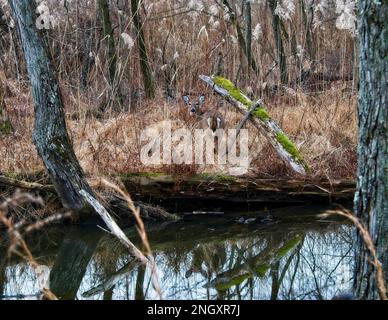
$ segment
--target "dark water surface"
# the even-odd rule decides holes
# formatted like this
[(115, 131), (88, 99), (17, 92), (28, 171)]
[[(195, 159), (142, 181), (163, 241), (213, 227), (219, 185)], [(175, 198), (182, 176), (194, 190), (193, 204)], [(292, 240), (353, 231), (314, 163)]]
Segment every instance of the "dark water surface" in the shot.
[[(330, 299), (335, 295), (350, 288), (353, 268), (352, 251), (352, 228), (336, 217), (323, 215), (327, 208), (314, 206), (238, 212), (209, 216), (188, 216), (181, 222), (152, 225), (147, 227), (152, 249), (156, 259), (163, 299)], [(158, 298), (151, 284), (151, 271), (132, 261), (127, 252), (118, 241), (100, 229), (89, 227), (63, 227), (43, 230), (26, 241), (39, 265), (37, 276), (30, 264), (15, 256), (6, 259), (6, 247), (4, 239), (0, 246), (0, 299), (37, 299), (40, 285), (49, 283), (51, 290), (59, 297), (66, 299), (114, 299), (123, 300)], [(141, 247), (135, 228), (125, 230), (131, 240)]]

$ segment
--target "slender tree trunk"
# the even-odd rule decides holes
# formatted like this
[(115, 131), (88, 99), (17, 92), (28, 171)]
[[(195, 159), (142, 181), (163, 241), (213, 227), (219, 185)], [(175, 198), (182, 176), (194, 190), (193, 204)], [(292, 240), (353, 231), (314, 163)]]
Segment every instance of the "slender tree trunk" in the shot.
[(314, 15), (313, 3), (309, 4), (308, 2), (306, 8), (305, 0), (301, 0), (302, 13), (303, 21), (305, 28), (305, 37), (306, 45), (310, 60), (313, 62), (316, 60), (315, 53), (315, 49), (313, 44), (312, 33), (313, 35), (312, 27)]
[[(88, 84), (88, 76), (91, 68), (95, 61), (95, 57), (90, 54), (92, 50), (93, 37), (93, 33), (91, 30), (93, 29), (93, 25), (91, 25), (89, 30), (85, 32), (85, 35), (86, 39), (84, 43), (82, 63), (80, 78), (80, 83), (82, 87), (82, 88), (86, 88)], [(100, 41), (98, 41), (96, 51), (97, 53), (100, 46)]]
[(277, 61), (279, 65), (280, 71), (280, 76), (281, 84), (288, 85), (288, 81), (287, 64), (282, 35), (281, 25), (281, 21), (279, 16), (275, 14), (275, 10), (277, 5), (277, 0), (270, 0), (269, 2), (272, 14), (272, 24), (275, 42), (277, 53)]
[(248, 63), (248, 77), (250, 74), (250, 67), (252, 64), (252, 24), (251, 9), (251, 5), (250, 0), (245, 0), (244, 13), (245, 26), (246, 30), (245, 31), (246, 51), (246, 55)]
[(155, 86), (154, 81), (149, 63), (146, 46), (144, 34), (143, 27), (140, 14), (140, 6), (141, 0), (131, 0), (131, 8), (133, 21), (137, 34), (137, 41), (139, 53), (140, 65), (141, 70), (143, 78), (145, 93), (148, 98), (153, 98), (155, 95)]
[[(357, 191), (355, 197), (355, 213), (367, 227), (373, 239), (377, 250), (377, 254), (385, 272), (385, 281), (387, 281), (388, 269), (388, 141), (388, 109), (387, 105), (388, 99), (388, 67), (386, 59), (388, 51), (388, 29), (387, 25), (388, 15), (388, 4), (386, 0), (381, 2), (366, 0), (359, 0), (360, 74), (360, 84), (358, 114), (359, 121), (358, 178)], [(372, 299), (377, 298), (376, 282), (374, 269), (368, 261), (369, 256), (362, 242), (360, 235), (358, 233), (356, 244), (356, 265), (354, 286), (356, 297), (363, 299)]]
[[(235, 12), (232, 7), (227, 0), (223, 0), (224, 5), (228, 10), (230, 17), (231, 21), (236, 29), (238, 41), (241, 49), (244, 53), (246, 56), (247, 52), (247, 44), (242, 30), (239, 23)], [(255, 73), (257, 74), (259, 73), (259, 69), (257, 66), (255, 59), (251, 56), (250, 61), (250, 66)]]
[(107, 41), (108, 45), (108, 67), (109, 73), (108, 71), (109, 78), (108, 76), (109, 83), (113, 90), (114, 81), (116, 73), (117, 58), (116, 55), (116, 48), (113, 34), (113, 30), (110, 17), (109, 6), (109, 0), (98, 0), (98, 6), (99, 10), (102, 20), (104, 37)]
[(82, 188), (93, 193), (85, 179), (83, 171), (76, 157), (67, 132), (63, 107), (63, 102), (58, 81), (53, 69), (53, 65), (43, 41), (42, 35), (35, 26), (35, 18), (36, 6), (35, 1), (27, 1), (9, 0), (15, 20), (17, 24), (23, 49), (32, 90), (32, 94), (35, 106), (35, 124), (33, 134), (33, 139), (39, 155), (42, 159), (58, 194), (64, 206), (77, 212), (85, 214), (92, 211), (82, 209), (88, 208), (79, 192)]

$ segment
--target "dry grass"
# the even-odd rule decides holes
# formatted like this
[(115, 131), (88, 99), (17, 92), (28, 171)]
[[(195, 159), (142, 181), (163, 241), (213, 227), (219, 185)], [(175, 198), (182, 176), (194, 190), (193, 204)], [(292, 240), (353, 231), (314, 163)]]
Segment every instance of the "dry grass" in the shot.
[(8, 252), (9, 255), (13, 254), (19, 256), (30, 264), (39, 280), (41, 299), (52, 300), (57, 300), (57, 298), (53, 292), (48, 288), (47, 284), (43, 280), (44, 276), (37, 261), (36, 261), (22, 235), (41, 228), (46, 225), (54, 221), (63, 219), (64, 215), (54, 215), (44, 220), (42, 220), (32, 225), (26, 225), (25, 221), (21, 221), (16, 224), (14, 223), (12, 218), (9, 214), (9, 210), (14, 207), (20, 206), (27, 203), (34, 203), (39, 205), (43, 205), (43, 200), (27, 193), (23, 193), (16, 191), (11, 197), (4, 200), (0, 205), (0, 222), (6, 227), (10, 241)]
[[(267, 89), (279, 84), (279, 69), (274, 62), (276, 54), (270, 9), (264, 3), (252, 3), (253, 27), (260, 23), (262, 32), (252, 43), (252, 53), (261, 72), (257, 75), (247, 70), (245, 58), (236, 40), (237, 32), (221, 6), (210, 7), (216, 2), (204, 0), (201, 6), (195, 5), (196, 1), (173, 2), (144, 0), (141, 13), (151, 67), (157, 86), (157, 97), (152, 100), (145, 100), (137, 48), (129, 49), (119, 35), (126, 33), (136, 38), (129, 7), (111, 2), (111, 18), (114, 29), (118, 69), (115, 81), (123, 99), (122, 113), (106, 111), (101, 120), (94, 117), (100, 107), (112, 106), (111, 90), (107, 80), (107, 42), (102, 35), (101, 20), (97, 18), (95, 2), (81, 0), (73, 3), (66, 10), (55, 1), (48, 1), (51, 12), (58, 20), (58, 25), (48, 32), (48, 45), (59, 75), (66, 109), (67, 122), (77, 155), (85, 171), (90, 175), (113, 174), (137, 171), (161, 171), (172, 173), (207, 171), (226, 171), (225, 167), (213, 166), (188, 168), (175, 166), (143, 167), (139, 160), (139, 129), (172, 118), (175, 127), (185, 126), (185, 117), (178, 112), (176, 103), (167, 103), (163, 95), (167, 80), (173, 78), (170, 84), (177, 94), (209, 92), (197, 79), (200, 74), (212, 74), (219, 52), (223, 55), (224, 67), (223, 75), (232, 80), (245, 91), (256, 97), (263, 97), (272, 115), (301, 148), (302, 153), (312, 168), (312, 175), (333, 179), (354, 177), (356, 161), (355, 144), (356, 139), (355, 92), (350, 95), (344, 91), (356, 86), (356, 60), (354, 39), (348, 31), (335, 29), (335, 7), (329, 8), (326, 16), (315, 15), (312, 34), (313, 58), (307, 54), (306, 25), (303, 19), (302, 9), (298, 3), (291, 20), (283, 23), (291, 41), (284, 40), (290, 85), (298, 94), (277, 94), (269, 93)], [(33, 127), (33, 107), (24, 62), (16, 41), (15, 30), (0, 31), (0, 73), (9, 90), (6, 99), (8, 113), (15, 130), (11, 136), (0, 135), (0, 172), (30, 173), (44, 170), (31, 141), (31, 134)], [(250, 133), (251, 171), (265, 177), (293, 175), (252, 127)], [(311, 86), (302, 90), (294, 80), (311, 65), (316, 65)], [(94, 56), (88, 76), (86, 89), (81, 87), (80, 74), (87, 56)], [(241, 116), (228, 109), (226, 116), (229, 128), (235, 126)], [(240, 1), (229, 1), (237, 12), (240, 25), (244, 28)], [(323, 81), (318, 74), (341, 79), (338, 83)], [(9, 18), (9, 9), (5, 4), (3, 10)], [(292, 40), (301, 51), (296, 54)], [(344, 80), (354, 75), (352, 84)], [(304, 93), (312, 88), (313, 92), (309, 96)], [(217, 103), (215, 97), (211, 97), (211, 103)]]
[[(192, 123), (188, 123), (182, 103), (168, 103), (161, 97), (151, 101), (145, 101), (143, 107), (134, 113), (125, 112), (113, 114), (100, 119), (86, 114), (94, 108), (85, 104), (75, 120), (71, 118), (78, 103), (75, 96), (70, 95), (67, 99), (67, 123), (77, 156), (86, 172), (92, 176), (117, 174), (142, 171), (173, 172), (223, 171), (227, 169), (216, 165), (201, 167), (190, 167), (168, 166), (144, 167), (140, 161), (140, 129), (151, 126), (155, 128), (164, 120), (173, 120), (173, 128), (192, 127)], [(340, 89), (334, 89), (315, 96), (309, 96), (301, 92), (294, 96), (283, 96), (266, 102), (271, 114), (297, 144), (312, 169), (312, 175), (316, 177), (326, 177), (331, 179), (354, 178), (356, 163), (356, 139), (357, 129), (355, 111), (355, 97), (343, 94)], [(43, 170), (43, 166), (32, 143), (33, 115), (33, 107), (27, 88), (15, 98), (7, 98), (8, 112), (15, 129), (13, 134), (0, 137), (0, 151), (2, 158), (0, 165), (0, 171), (28, 174)], [(250, 137), (250, 148), (251, 166), (250, 171), (264, 177), (292, 175), (267, 144), (265, 138), (259, 135), (254, 127), (248, 126)], [(228, 107), (223, 107), (228, 128), (235, 128), (241, 116)], [(210, 95), (208, 103), (213, 104), (218, 103), (218, 98)], [(20, 110), (21, 103), (25, 107)]]

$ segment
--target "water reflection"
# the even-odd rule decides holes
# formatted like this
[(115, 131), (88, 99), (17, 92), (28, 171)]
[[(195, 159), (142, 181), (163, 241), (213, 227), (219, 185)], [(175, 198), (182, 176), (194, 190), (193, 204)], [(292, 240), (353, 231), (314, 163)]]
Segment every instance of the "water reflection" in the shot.
[[(270, 217), (265, 213), (237, 213), (224, 216), (198, 218), (192, 217), (177, 223), (149, 226), (149, 236), (158, 267), (162, 291), (165, 299), (330, 299), (339, 292), (349, 289), (352, 275), (352, 254), (351, 227), (340, 222), (309, 216), (325, 209), (312, 207), (272, 210)], [(51, 290), (60, 297), (67, 299), (149, 299), (158, 297), (152, 288), (150, 271), (131, 259), (124, 248), (114, 239), (96, 228), (73, 228), (64, 230), (53, 230), (27, 240), (35, 258), (41, 265), (42, 272), (38, 279), (30, 265), (14, 257), (3, 259), (0, 265), (0, 294), (3, 299), (35, 299), (39, 290), (39, 281), (49, 281)], [(138, 245), (136, 231), (128, 228), (127, 234)], [(5, 256), (4, 247), (0, 252)]]

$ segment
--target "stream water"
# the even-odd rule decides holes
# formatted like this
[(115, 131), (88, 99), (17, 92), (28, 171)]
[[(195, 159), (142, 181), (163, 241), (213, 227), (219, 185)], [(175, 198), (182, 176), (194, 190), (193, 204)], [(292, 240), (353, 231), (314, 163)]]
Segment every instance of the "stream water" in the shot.
[[(200, 216), (186, 216), (184, 221), (146, 226), (151, 246), (156, 262), (161, 291), (163, 299), (331, 299), (334, 295), (348, 290), (351, 285), (353, 264), (352, 249), (352, 227), (332, 216), (325, 216), (326, 207), (309, 206), (259, 210), (248, 212), (232, 212), (222, 215)], [(125, 300), (158, 298), (157, 292), (153, 289), (151, 271), (133, 261), (124, 247), (115, 239), (99, 228), (83, 226), (43, 229), (37, 234), (26, 239), (31, 252), (39, 265), (34, 271), (31, 264), (14, 255), (7, 258), (6, 241), (2, 240), (0, 247), (0, 299), (37, 299), (41, 285), (48, 285), (57, 296), (66, 299), (108, 299)], [(124, 230), (131, 240), (141, 247), (135, 227)]]

